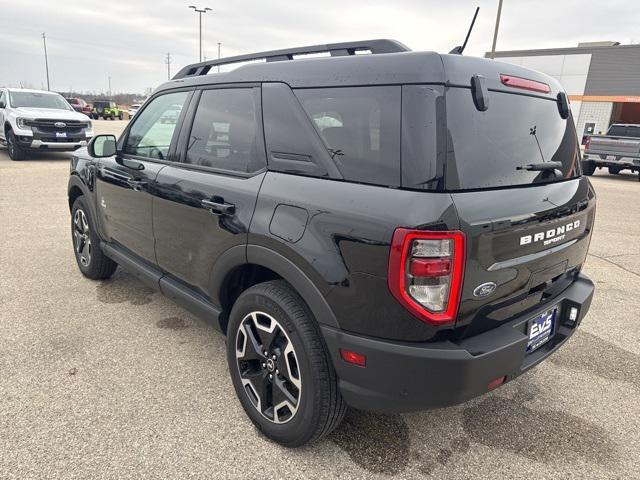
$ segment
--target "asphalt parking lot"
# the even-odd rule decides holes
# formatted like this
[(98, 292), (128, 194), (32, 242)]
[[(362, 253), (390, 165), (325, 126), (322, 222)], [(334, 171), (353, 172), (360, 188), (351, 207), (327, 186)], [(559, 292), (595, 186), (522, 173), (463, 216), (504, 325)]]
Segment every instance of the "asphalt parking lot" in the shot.
[[(0, 148), (0, 479), (55, 478), (97, 479), (102, 478), (377, 478), (640, 478), (640, 184), (635, 175), (598, 174), (591, 179), (598, 194), (597, 224), (585, 270), (598, 285), (591, 311), (579, 330), (563, 349), (530, 373), (489, 394), (458, 407), (418, 414), (383, 416), (351, 411), (340, 429), (320, 443), (297, 450), (287, 450), (260, 437), (240, 407), (228, 376), (223, 337), (206, 324), (119, 270), (110, 281), (94, 282), (80, 276), (72, 251), (66, 192), (69, 154), (44, 154), (27, 161), (11, 162), (4, 148)], [(94, 121), (97, 133), (118, 133), (127, 122)]]

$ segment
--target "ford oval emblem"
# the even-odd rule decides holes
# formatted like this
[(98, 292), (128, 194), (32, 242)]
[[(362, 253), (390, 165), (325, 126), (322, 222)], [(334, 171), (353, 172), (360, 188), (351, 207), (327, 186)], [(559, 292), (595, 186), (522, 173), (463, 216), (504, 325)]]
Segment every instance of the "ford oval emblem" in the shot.
[(478, 286), (474, 289), (473, 294), (475, 297), (482, 298), (489, 296), (494, 293), (497, 287), (496, 283), (492, 282), (487, 282)]
[(62, 122), (55, 122), (54, 125), (56, 128), (62, 128), (66, 127), (66, 123)]

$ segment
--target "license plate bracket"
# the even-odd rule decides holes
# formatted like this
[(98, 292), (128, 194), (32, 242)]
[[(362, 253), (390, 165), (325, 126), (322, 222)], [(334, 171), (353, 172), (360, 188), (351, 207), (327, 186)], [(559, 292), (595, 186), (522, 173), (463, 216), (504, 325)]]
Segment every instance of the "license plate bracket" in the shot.
[(67, 133), (65, 132), (56, 132), (56, 138), (65, 138), (67, 137)]
[(544, 345), (553, 337), (555, 333), (558, 309), (555, 305), (554, 307), (533, 318), (528, 321), (527, 330), (528, 339), (526, 349), (527, 353), (531, 353)]

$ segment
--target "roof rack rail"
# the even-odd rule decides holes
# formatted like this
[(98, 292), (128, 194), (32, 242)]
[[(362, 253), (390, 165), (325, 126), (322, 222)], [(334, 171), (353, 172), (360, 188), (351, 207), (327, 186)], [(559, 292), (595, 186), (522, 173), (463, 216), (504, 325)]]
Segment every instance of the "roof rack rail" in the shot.
[(293, 60), (295, 55), (302, 55), (328, 52), (332, 56), (343, 56), (354, 55), (359, 51), (369, 51), (373, 54), (394, 53), (411, 51), (408, 47), (397, 41), (388, 39), (376, 39), (372, 40), (348, 42), (283, 49), (210, 60), (185, 66), (174, 76), (173, 80), (189, 77), (193, 77), (207, 74), (212, 67), (256, 60), (264, 60), (268, 62)]

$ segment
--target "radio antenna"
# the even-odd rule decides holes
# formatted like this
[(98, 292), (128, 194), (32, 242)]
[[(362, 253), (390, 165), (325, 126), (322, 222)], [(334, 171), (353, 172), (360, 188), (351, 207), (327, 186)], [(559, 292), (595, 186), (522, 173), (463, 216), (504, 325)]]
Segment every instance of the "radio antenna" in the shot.
[(470, 26), (463, 44), (462, 46), (458, 46), (449, 52), (451, 54), (456, 54), (461, 55), (466, 47), (468, 40), (473, 28), (478, 14), (481, 7), (477, 7)]

